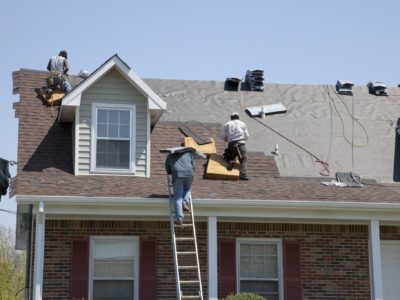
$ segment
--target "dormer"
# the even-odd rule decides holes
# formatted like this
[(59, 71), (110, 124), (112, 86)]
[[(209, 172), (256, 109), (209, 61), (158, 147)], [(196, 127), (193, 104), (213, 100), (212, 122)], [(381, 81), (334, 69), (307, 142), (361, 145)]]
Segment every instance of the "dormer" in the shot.
[(114, 55), (66, 95), (62, 101), (59, 116), (59, 122), (73, 122), (74, 171), (75, 175), (120, 175), (146, 177), (150, 177), (150, 136), (151, 128), (157, 123), (167, 106), (165, 102), (138, 76), (132, 70), (118, 55)]

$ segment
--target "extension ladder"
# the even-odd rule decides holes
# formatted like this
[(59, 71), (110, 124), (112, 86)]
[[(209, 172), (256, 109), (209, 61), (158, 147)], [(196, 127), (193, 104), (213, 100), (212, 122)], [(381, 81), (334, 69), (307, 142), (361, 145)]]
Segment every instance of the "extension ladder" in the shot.
[(169, 175), (168, 178), (168, 187), (169, 195), (170, 217), (171, 239), (172, 240), (174, 264), (176, 279), (177, 300), (194, 299), (198, 299), (203, 300), (203, 295), (201, 277), (198, 250), (194, 218), (193, 203), (191, 196), (190, 197), (190, 212), (184, 212), (185, 217), (182, 225), (175, 225), (174, 220), (174, 205), (171, 180)]

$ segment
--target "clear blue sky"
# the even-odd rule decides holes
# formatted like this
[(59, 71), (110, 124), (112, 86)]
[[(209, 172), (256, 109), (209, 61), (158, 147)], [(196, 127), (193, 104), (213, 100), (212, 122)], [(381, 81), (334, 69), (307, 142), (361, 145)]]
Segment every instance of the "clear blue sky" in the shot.
[[(348, 79), (363, 87), (369, 80), (380, 80), (393, 87), (400, 83), (400, 42), (399, 38), (400, 20), (400, 0), (373, 0), (288, 0), (278, 1), (266, 0), (252, 1), (218, 0), (186, 1), (180, 0), (156, 1), (150, 0), (86, 1), (26, 1), (0, 1), (0, 126), (2, 135), (0, 141), (0, 157), (11, 160), (17, 160), (17, 123), (11, 103), (18, 101), (18, 95), (12, 95), (12, 72), (21, 68), (45, 70), (49, 57), (64, 49), (68, 51), (71, 68), (70, 74), (76, 74), (82, 69), (92, 71), (116, 52), (139, 76), (149, 78), (223, 80), (227, 77), (243, 77), (248, 68), (264, 69), (266, 81), (274, 83), (304, 83), (333, 84), (339, 79)], [(0, 212), (0, 224), (15, 227), (15, 215)], [(1, 198), (0, 209), (16, 210), (15, 199)], [(10, 170), (15, 176), (16, 171), (14, 167)]]

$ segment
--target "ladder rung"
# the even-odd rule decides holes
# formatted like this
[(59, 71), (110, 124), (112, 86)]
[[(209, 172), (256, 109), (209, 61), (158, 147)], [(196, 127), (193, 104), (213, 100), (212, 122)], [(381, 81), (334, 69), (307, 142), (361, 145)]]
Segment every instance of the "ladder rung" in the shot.
[(194, 251), (188, 251), (184, 252), (177, 252), (178, 255), (194, 255), (197, 253)]
[(176, 237), (176, 240), (179, 241), (190, 241), (195, 239), (192, 237)]
[(188, 270), (193, 269), (197, 269), (197, 266), (179, 266), (179, 269), (183, 269)]
[(177, 228), (182, 227), (190, 227), (194, 226), (190, 223), (184, 223), (180, 225), (175, 224), (175, 227), (179, 227)]
[(192, 296), (186, 296), (182, 295), (181, 299), (201, 299), (201, 297), (199, 296), (194, 295)]
[(199, 281), (197, 280), (188, 280), (184, 281), (180, 281), (181, 284), (193, 284), (197, 283), (198, 285)]

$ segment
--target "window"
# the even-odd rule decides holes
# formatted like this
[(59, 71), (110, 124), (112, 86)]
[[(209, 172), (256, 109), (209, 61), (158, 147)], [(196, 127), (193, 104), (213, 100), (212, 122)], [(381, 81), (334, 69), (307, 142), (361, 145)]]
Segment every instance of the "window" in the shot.
[(121, 105), (115, 105), (93, 104), (92, 109), (93, 122), (92, 127), (92, 152), (91, 171), (122, 172), (134, 172), (134, 153), (135, 145), (134, 140), (135, 132), (134, 128), (135, 110), (135, 106)]
[(238, 291), (242, 293), (245, 292), (249, 292), (258, 294), (270, 300), (279, 300), (283, 299), (282, 260), (281, 240), (247, 239), (237, 239), (238, 257), (237, 256), (238, 283)]
[(138, 242), (137, 238), (117, 237), (92, 237), (91, 242), (90, 269), (90, 295), (89, 299), (96, 300), (110, 299), (115, 300), (129, 300), (138, 299)]

